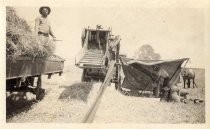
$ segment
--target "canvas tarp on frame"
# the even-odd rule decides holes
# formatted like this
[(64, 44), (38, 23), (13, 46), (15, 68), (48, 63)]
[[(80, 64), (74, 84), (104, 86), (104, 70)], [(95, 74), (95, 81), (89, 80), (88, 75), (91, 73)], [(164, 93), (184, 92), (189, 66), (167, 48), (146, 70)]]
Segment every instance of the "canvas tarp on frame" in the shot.
[(152, 84), (154, 81), (154, 79), (158, 77), (158, 73), (153, 69), (155, 65), (163, 69), (169, 74), (170, 80), (169, 84), (172, 85), (174, 85), (179, 78), (181, 70), (181, 67), (184, 61), (189, 60), (189, 58), (176, 59), (172, 60), (164, 60), (166, 61), (158, 60), (137, 60), (126, 58), (121, 58), (122, 68), (124, 75), (124, 79), (122, 83), (122, 87), (127, 89), (134, 90), (142, 90), (151, 91), (152, 89)]

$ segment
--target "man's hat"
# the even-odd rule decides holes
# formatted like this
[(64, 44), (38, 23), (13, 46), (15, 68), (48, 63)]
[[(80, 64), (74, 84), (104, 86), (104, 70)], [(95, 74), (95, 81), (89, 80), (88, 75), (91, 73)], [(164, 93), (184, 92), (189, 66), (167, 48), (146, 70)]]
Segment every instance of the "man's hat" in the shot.
[(39, 13), (42, 14), (42, 10), (45, 8), (48, 9), (48, 15), (49, 15), (51, 11), (50, 7), (46, 6), (42, 6), (41, 8), (40, 6)]

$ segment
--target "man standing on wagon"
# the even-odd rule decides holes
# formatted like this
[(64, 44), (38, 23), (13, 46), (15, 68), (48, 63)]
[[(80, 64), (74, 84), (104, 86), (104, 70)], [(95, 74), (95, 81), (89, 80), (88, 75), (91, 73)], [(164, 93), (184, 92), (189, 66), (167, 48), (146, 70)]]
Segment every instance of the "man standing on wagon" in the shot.
[(40, 37), (40, 36), (44, 37), (48, 39), (50, 34), (53, 38), (55, 40), (56, 38), (51, 28), (50, 22), (48, 18), (48, 14), (49, 15), (51, 11), (50, 7), (46, 6), (42, 6), (41, 8), (40, 6), (39, 12), (41, 15), (41, 16), (36, 18), (35, 23), (35, 34)]

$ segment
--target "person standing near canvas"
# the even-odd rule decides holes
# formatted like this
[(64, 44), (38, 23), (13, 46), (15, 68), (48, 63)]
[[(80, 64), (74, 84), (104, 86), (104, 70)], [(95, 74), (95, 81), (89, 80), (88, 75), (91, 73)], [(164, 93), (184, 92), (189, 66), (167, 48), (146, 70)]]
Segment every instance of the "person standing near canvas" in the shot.
[[(170, 82), (170, 78), (168, 72), (159, 66), (158, 65), (154, 65), (156, 66), (153, 66), (153, 69), (156, 73), (157, 71), (157, 78), (155, 80), (156, 83), (158, 83), (158, 85), (159, 86), (155, 87), (161, 90), (162, 94), (160, 97), (162, 98), (159, 100), (164, 101), (169, 101), (169, 96), (170, 92), (169, 94), (170, 89), (169, 82)], [(162, 88), (160, 89), (160, 86), (162, 82)], [(159, 90), (157, 91), (158, 93), (159, 91)]]

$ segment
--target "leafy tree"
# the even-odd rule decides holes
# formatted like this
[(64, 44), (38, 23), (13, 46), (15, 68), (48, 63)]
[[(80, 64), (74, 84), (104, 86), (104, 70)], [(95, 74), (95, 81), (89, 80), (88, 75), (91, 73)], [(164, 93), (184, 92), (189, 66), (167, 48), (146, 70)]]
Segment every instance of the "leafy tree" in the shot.
[(160, 60), (161, 58), (160, 54), (154, 52), (154, 50), (152, 46), (148, 44), (145, 44), (143, 45), (139, 48), (137, 49), (134, 56), (136, 56), (134, 57), (140, 60)]

